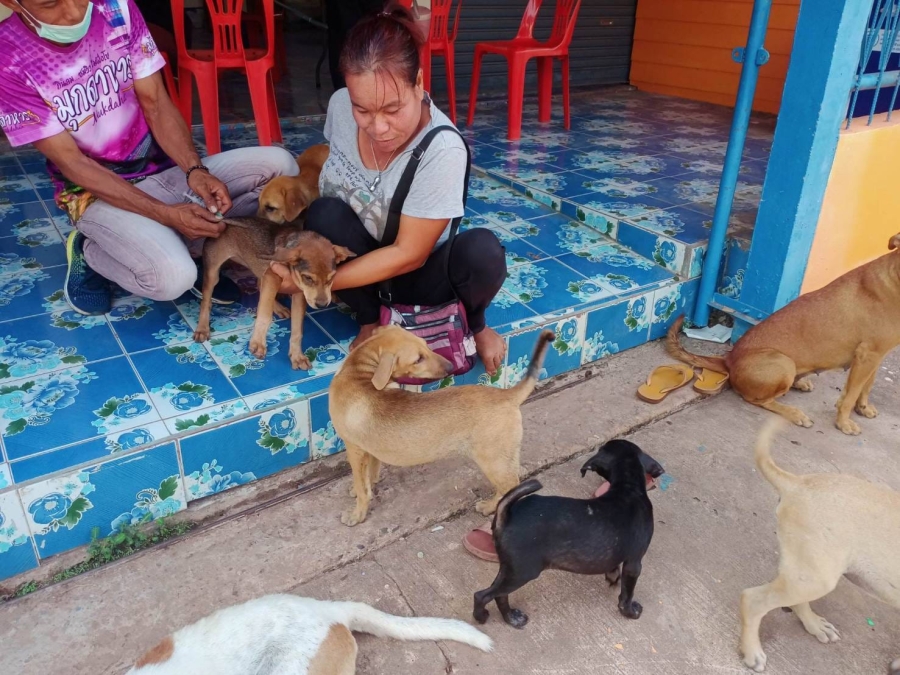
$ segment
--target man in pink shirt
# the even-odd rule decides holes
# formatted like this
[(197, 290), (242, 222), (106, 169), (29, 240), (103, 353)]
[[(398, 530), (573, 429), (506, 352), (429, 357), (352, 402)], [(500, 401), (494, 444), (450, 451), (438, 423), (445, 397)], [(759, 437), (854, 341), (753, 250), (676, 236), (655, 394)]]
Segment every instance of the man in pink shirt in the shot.
[[(85, 314), (103, 314), (111, 308), (110, 281), (135, 294), (157, 300), (173, 300), (198, 284), (198, 267), (192, 258), (204, 237), (217, 237), (224, 228), (220, 215), (241, 216), (255, 213), (260, 189), (276, 175), (297, 175), (296, 160), (281, 147), (243, 148), (200, 159), (186, 124), (167, 94), (160, 71), (165, 63), (132, 0), (0, 0), (14, 15), (0, 24), (0, 125), (13, 146), (32, 144), (48, 159), (47, 167), (57, 187), (56, 200), (76, 226), (67, 243), (68, 267), (65, 296), (75, 310)], [(222, 303), (237, 300), (237, 288), (221, 283), (213, 297)], [(206, 209), (191, 202), (193, 194), (205, 203)]]

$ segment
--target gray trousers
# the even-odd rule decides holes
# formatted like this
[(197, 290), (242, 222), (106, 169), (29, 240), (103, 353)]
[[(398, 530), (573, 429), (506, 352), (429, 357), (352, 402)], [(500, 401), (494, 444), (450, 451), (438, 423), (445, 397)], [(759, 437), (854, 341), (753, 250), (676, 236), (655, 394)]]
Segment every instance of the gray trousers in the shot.
[[(198, 271), (190, 253), (199, 254), (203, 240), (189, 242), (178, 232), (151, 219), (117, 208), (99, 200), (89, 206), (75, 227), (85, 235), (84, 253), (87, 262), (93, 270), (135, 295), (160, 301), (176, 299), (193, 286)], [(203, 164), (228, 187), (233, 206), (227, 215), (234, 217), (255, 215), (260, 191), (272, 178), (284, 175), (294, 176), (300, 173), (295, 159), (288, 151), (278, 147), (248, 147), (224, 152), (204, 159)], [(189, 203), (184, 194), (189, 191), (181, 168), (175, 167), (159, 174), (145, 178), (135, 184), (137, 188), (166, 204), (173, 205)]]

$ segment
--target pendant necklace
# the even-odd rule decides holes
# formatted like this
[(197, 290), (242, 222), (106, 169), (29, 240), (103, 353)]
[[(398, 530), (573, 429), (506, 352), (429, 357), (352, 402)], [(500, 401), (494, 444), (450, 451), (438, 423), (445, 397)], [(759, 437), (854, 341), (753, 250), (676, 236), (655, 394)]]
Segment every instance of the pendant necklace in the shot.
[[(374, 193), (375, 190), (381, 182), (383, 172), (379, 165), (375, 151), (373, 142), (370, 137), (370, 147), (372, 152), (373, 160), (376, 165), (376, 169), (378, 173), (371, 184), (367, 186), (370, 192)], [(397, 147), (390, 155), (385, 167), (387, 169), (397, 149)]]

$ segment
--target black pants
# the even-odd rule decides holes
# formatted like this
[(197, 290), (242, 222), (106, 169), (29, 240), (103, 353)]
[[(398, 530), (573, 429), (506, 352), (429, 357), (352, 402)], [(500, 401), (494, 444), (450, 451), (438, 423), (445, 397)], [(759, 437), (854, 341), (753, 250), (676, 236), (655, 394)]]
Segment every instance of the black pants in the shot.
[[(455, 294), (465, 307), (470, 327), (474, 334), (485, 328), (485, 311), (500, 289), (506, 277), (506, 261), (504, 248), (494, 233), (484, 228), (475, 228), (458, 234), (454, 240), (449, 258), (449, 275), (446, 260), (446, 243), (435, 250), (421, 268), (393, 279), (391, 285), (392, 300), (399, 304), (437, 305), (452, 300)], [(380, 243), (369, 234), (356, 214), (348, 204), (336, 198), (320, 198), (312, 203), (306, 212), (305, 229), (319, 233), (335, 244), (345, 246), (359, 257), (380, 247)], [(336, 294), (355, 312), (360, 325), (378, 323), (381, 306), (376, 285), (352, 289), (343, 289)]]
[(342, 75), (339, 70), (339, 61), (345, 38), (353, 26), (366, 16), (381, 11), (385, 5), (385, 0), (326, 0), (326, 21), (328, 28), (328, 52), (329, 68), (334, 89), (336, 91), (346, 86)]

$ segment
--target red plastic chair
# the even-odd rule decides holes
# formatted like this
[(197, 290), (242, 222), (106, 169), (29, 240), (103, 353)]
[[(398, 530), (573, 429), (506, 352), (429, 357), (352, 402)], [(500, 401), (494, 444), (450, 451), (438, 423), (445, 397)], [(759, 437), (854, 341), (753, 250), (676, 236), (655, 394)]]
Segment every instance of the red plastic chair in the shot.
[(440, 55), (444, 57), (446, 70), (449, 99), (450, 119), (455, 125), (456, 121), (456, 104), (454, 67), (455, 57), (455, 45), (459, 24), (459, 14), (463, 0), (458, 2), (454, 19), (452, 33), (449, 27), (449, 15), (453, 0), (432, 0), (431, 5), (429, 48), (431, 53), (422, 65), (424, 86), (427, 92), (431, 90), (431, 56)]
[(213, 28), (214, 46), (213, 50), (187, 50), (185, 43), (184, 20), (184, 0), (171, 0), (176, 38), (179, 52), (179, 89), (182, 113), (187, 120), (192, 120), (192, 78), (197, 82), (208, 155), (216, 154), (221, 151), (218, 92), (218, 75), (221, 70), (241, 70), (247, 75), (252, 106), (260, 144), (265, 146), (282, 140), (276, 104), (272, 72), (275, 64), (274, 15), (274, 0), (262, 0), (266, 26), (266, 49), (253, 49), (244, 47), (241, 35), (241, 24), (243, 0), (206, 0)]
[(556, 0), (556, 8), (551, 35), (547, 41), (541, 42), (532, 38), (534, 25), (543, 0), (529, 0), (516, 37), (512, 40), (476, 43), (467, 125), (473, 125), (482, 58), (486, 53), (503, 55), (508, 61), (508, 140), (518, 140), (521, 136), (525, 73), (528, 60), (538, 58), (539, 122), (549, 122), (551, 106), (553, 58), (559, 58), (562, 63), (564, 122), (565, 129), (570, 129), (569, 62), (568, 52), (582, 0)]
[[(168, 56), (165, 52), (160, 52), (165, 62), (162, 73), (166, 90), (171, 100), (178, 106), (180, 102), (178, 91), (172, 70), (170, 64), (170, 60)], [(190, 127), (190, 121), (188, 121), (188, 126)]]

